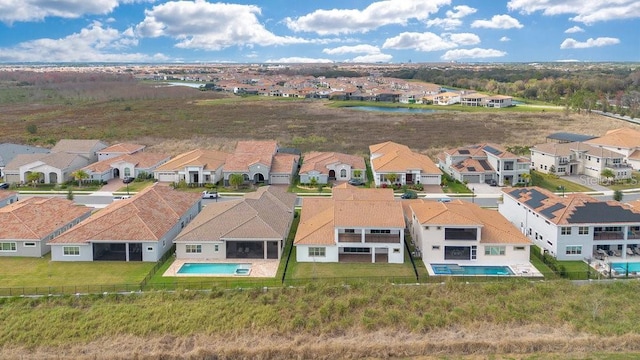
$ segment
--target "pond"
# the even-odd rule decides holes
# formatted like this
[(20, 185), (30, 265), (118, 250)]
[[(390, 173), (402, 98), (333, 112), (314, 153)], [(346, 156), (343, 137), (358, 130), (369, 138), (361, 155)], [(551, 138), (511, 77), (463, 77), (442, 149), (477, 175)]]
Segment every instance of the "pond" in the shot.
[(379, 112), (400, 113), (432, 113), (439, 112), (442, 110), (424, 109), (417, 108), (395, 107), (388, 107), (366, 106), (355, 106), (351, 107), (347, 107), (349, 109), (364, 111), (375, 111)]

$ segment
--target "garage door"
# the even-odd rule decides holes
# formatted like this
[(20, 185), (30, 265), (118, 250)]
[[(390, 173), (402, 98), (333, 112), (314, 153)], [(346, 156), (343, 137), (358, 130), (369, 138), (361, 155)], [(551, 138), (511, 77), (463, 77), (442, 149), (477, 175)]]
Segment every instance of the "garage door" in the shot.
[(175, 176), (175, 174), (173, 173), (158, 173), (158, 181), (161, 182), (174, 182)]
[(289, 184), (289, 175), (288, 175), (275, 174), (270, 176), (270, 184)]
[(480, 183), (480, 175), (464, 175), (463, 178), (463, 180), (468, 182), (469, 183)]

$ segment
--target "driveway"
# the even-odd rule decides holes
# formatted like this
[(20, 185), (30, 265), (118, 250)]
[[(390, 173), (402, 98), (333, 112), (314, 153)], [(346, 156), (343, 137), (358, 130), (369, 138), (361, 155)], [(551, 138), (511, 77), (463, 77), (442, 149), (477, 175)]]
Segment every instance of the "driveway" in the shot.
[(114, 179), (110, 179), (107, 184), (103, 186), (100, 190), (102, 192), (112, 192), (116, 191), (125, 186), (125, 184), (123, 184), (122, 179), (116, 178)]

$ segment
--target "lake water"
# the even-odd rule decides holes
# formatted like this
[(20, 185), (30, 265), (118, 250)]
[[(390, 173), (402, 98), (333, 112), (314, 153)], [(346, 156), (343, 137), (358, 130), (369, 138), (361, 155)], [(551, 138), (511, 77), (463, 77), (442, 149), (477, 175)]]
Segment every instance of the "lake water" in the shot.
[(389, 112), (390, 113), (433, 113), (438, 112), (441, 110), (425, 109), (414, 108), (398, 107), (388, 107), (366, 106), (352, 106), (347, 108), (350, 109), (364, 111)]

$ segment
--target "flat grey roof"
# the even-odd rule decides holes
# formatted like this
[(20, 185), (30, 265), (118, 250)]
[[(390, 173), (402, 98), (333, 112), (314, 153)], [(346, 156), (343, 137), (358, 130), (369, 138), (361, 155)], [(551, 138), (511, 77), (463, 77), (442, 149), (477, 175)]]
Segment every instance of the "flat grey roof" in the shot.
[(596, 138), (596, 136), (580, 134), (564, 132), (557, 132), (547, 136), (547, 139), (557, 140), (563, 142), (580, 142), (585, 141)]

